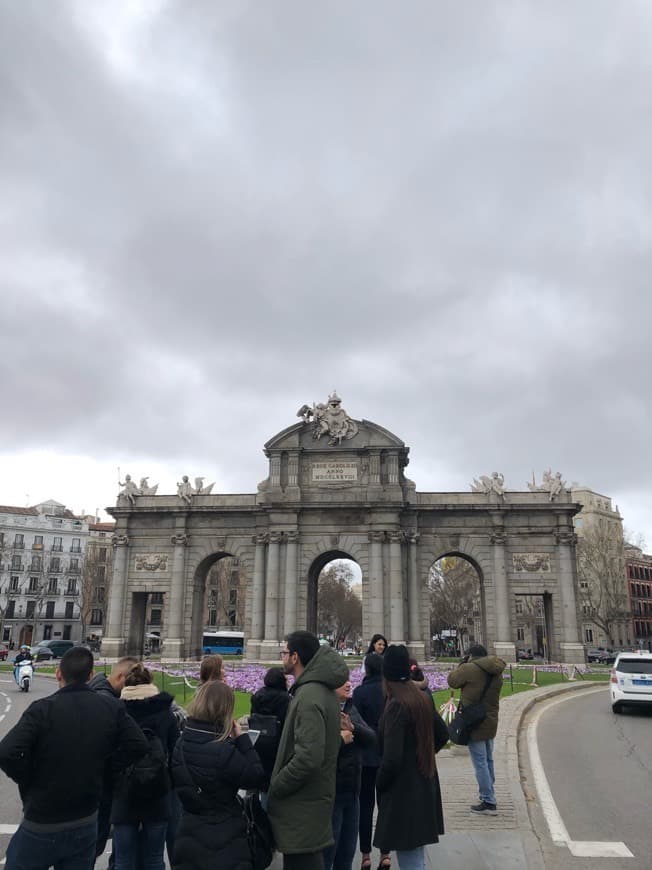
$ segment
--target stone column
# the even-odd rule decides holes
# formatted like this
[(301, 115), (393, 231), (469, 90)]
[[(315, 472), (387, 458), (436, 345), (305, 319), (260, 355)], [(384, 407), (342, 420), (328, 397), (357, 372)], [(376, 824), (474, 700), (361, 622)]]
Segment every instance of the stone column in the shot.
[(263, 660), (276, 662), (279, 658), (280, 643), (278, 622), (279, 602), (279, 582), (280, 548), (281, 533), (271, 532), (269, 537), (265, 591), (265, 626), (264, 639), (261, 645), (260, 656)]
[(403, 603), (401, 545), (402, 536), (400, 531), (393, 531), (389, 533), (390, 539), (390, 637), (389, 642), (395, 644), (405, 644)]
[(163, 646), (163, 654), (167, 659), (182, 660), (184, 655), (184, 633), (183, 628), (185, 611), (184, 602), (184, 586), (186, 547), (188, 543), (189, 537), (180, 527), (176, 534), (171, 536), (171, 542), (174, 546), (169, 603), (167, 610), (167, 624)]
[(516, 661), (516, 648), (511, 636), (509, 600), (505, 559), (505, 549), (506, 537), (501, 515), (493, 516), (494, 528), (491, 540), (493, 547), (493, 570), (494, 592), (495, 628), (494, 653), (506, 661)]
[(560, 525), (556, 534), (556, 538), (559, 569), (559, 583), (561, 630), (561, 657), (564, 663), (585, 663), (585, 657), (584, 646), (580, 641), (575, 590), (575, 569), (576, 563), (574, 551), (576, 542), (576, 538), (573, 529), (568, 526), (562, 525), (562, 517), (559, 517)]
[(284, 635), (297, 630), (297, 551), (298, 531), (291, 531), (286, 534), (285, 592)]
[(422, 662), (426, 656), (426, 651), (423, 639), (421, 623), (422, 610), (421, 591), (418, 574), (417, 546), (419, 535), (413, 532), (407, 535), (408, 551), (408, 619), (409, 637), (408, 648), (411, 656)]
[(367, 642), (374, 633), (386, 634), (384, 627), (384, 604), (383, 579), (382, 546), (385, 532), (379, 531), (371, 531), (369, 535), (370, 548), (369, 569), (369, 601), (365, 603), (369, 614), (369, 637), (365, 638)]
[(125, 534), (115, 534), (112, 538), (112, 544), (114, 548), (114, 559), (109, 598), (106, 634), (102, 641), (102, 655), (106, 658), (120, 657), (124, 654), (126, 634), (124, 623), (124, 608), (126, 597), (129, 545), (129, 537)]
[(253, 539), (255, 546), (254, 566), (253, 570), (251, 604), (252, 609), (251, 628), (251, 638), (247, 640), (246, 654), (248, 659), (255, 660), (260, 654), (260, 644), (264, 637), (265, 603), (265, 547), (267, 540), (267, 534), (258, 534)]

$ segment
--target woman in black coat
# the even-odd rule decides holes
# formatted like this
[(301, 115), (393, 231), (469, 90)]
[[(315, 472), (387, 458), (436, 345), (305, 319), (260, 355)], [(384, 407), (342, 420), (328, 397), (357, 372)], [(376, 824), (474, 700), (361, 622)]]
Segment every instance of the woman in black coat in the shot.
[[(268, 780), (270, 780), (279, 746), (281, 733), (286, 717), (291, 698), (287, 690), (286, 675), (281, 667), (272, 667), (266, 673), (264, 679), (264, 686), (251, 697), (251, 715), (272, 716), (277, 720), (276, 737), (260, 735), (257, 740), (255, 746)], [(266, 802), (266, 792), (262, 792), (261, 797), (261, 802), (265, 808)], [(255, 729), (255, 724), (249, 726)]]
[(172, 864), (173, 870), (251, 870), (252, 866), (242, 809), (237, 797), (237, 790), (261, 788), (265, 781), (265, 772), (248, 736), (233, 719), (234, 693), (226, 683), (214, 681), (201, 686), (189, 707), (189, 718), (173, 755), (173, 780), (183, 807), (183, 813), (177, 833)]
[(374, 844), (384, 853), (396, 851), (400, 869), (425, 870), (425, 845), (438, 842), (439, 836), (445, 832), (440, 788), (434, 755), (448, 742), (448, 729), (431, 702), (410, 678), (410, 663), (407, 648), (401, 645), (388, 647), (383, 660), (383, 674), (387, 701), (379, 729), (382, 758), (376, 781), (379, 805)]
[[(170, 809), (169, 778), (167, 773), (162, 774), (168, 786), (167, 791), (156, 786), (147, 794), (136, 794), (130, 770), (124, 768), (119, 755), (115, 760), (116, 773), (111, 812), (111, 822), (113, 826), (113, 848), (115, 860), (115, 870), (133, 870), (144, 867), (148, 870), (164, 870), (165, 864), (163, 855)], [(164, 755), (163, 763), (168, 769), (171, 755), (179, 734), (179, 727), (171, 708), (174, 699), (168, 693), (160, 692), (154, 684), (151, 672), (140, 662), (132, 666), (127, 674), (121, 696), (128, 713), (142, 729), (146, 729), (158, 738)]]
[[(362, 857), (361, 870), (366, 870), (371, 867), (373, 816), (376, 803), (376, 778), (381, 759), (376, 740), (373, 744), (364, 748), (362, 752), (361, 786), (360, 793), (359, 845)], [(364, 660), (365, 676), (360, 686), (354, 688), (352, 700), (361, 717), (374, 732), (377, 738), (379, 723), (384, 709), (385, 699), (382, 681), (382, 657), (376, 653), (368, 653)], [(386, 861), (390, 856), (382, 854), (381, 859)]]

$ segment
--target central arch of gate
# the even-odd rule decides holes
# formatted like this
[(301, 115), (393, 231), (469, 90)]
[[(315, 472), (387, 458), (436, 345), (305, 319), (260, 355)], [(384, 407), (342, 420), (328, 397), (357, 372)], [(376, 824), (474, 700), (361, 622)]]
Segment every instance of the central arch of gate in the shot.
[(579, 509), (564, 489), (552, 502), (548, 492), (421, 493), (405, 475), (409, 449), (400, 438), (371, 421), (349, 419), (337, 401), (332, 405), (302, 409), (304, 419), (281, 432), (264, 444), (270, 472), (255, 494), (136, 495), (109, 509), (116, 520), (114, 568), (103, 653), (110, 656), (136, 650), (139, 601), (144, 593), (162, 593), (164, 603), (161, 636), (165, 657), (179, 659), (200, 653), (203, 584), (209, 566), (228, 554), (239, 565), (247, 659), (276, 661), (281, 640), (290, 631), (311, 625), (318, 571), (334, 557), (356, 561), (362, 574), (363, 636), (381, 632), (393, 643), (406, 643), (415, 657), (425, 659), (430, 651), (428, 574), (432, 565), (448, 553), (460, 555), (477, 567), (482, 589), (485, 643), (507, 660), (516, 659), (515, 603), (519, 595), (542, 595), (550, 602), (550, 655), (568, 662), (585, 661), (578, 629), (575, 552), (572, 517)]

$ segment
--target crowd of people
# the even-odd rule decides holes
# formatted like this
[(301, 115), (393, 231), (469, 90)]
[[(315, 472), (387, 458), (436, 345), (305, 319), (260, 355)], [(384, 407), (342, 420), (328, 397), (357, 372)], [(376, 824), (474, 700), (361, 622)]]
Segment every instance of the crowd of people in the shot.
[[(394, 853), (400, 870), (425, 870), (425, 849), (445, 832), (436, 754), (449, 742), (449, 730), (434, 706), (425, 675), (404, 645), (389, 645), (381, 633), (373, 636), (363, 661), (364, 679), (353, 692), (348, 667), (342, 657), (308, 631), (295, 631), (286, 638), (281, 651), (282, 666), (268, 669), (262, 688), (251, 697), (250, 735), (234, 717), (235, 694), (225, 681), (221, 656), (206, 656), (200, 666), (200, 686), (186, 711), (155, 685), (151, 671), (140, 660), (126, 656), (114, 664), (109, 674), (93, 675), (93, 656), (87, 648), (75, 647), (62, 656), (56, 675), (60, 690), (31, 704), (0, 743), (0, 768), (19, 785), (24, 817), (7, 849), (5, 870), (90, 870), (112, 836), (110, 866), (116, 870), (164, 870), (166, 848), (172, 870), (253, 870), (250, 838), (239, 792), (258, 793), (286, 870), (351, 870), (359, 847), (361, 870), (371, 870), (372, 843), (380, 852), (379, 870), (390, 867)], [(451, 686), (461, 689), (463, 705), (483, 697), (489, 713), (472, 735), (470, 752), (478, 783), (480, 803), (471, 810), (495, 815), (493, 751), (504, 662), (477, 645), (448, 678)]]

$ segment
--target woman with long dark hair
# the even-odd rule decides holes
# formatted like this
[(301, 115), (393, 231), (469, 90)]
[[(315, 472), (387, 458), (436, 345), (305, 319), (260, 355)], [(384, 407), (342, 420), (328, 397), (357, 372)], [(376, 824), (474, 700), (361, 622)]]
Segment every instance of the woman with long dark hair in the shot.
[[(431, 701), (411, 680), (410, 661), (407, 648), (402, 645), (388, 647), (384, 657), (383, 670), (386, 704), (379, 728), (379, 734), (382, 758), (376, 781), (379, 805), (374, 844), (383, 854), (396, 851), (400, 870), (425, 870), (425, 845), (438, 842), (439, 836), (444, 833), (443, 811), (435, 755), (448, 741), (448, 730)], [(380, 867), (389, 867), (389, 859), (382, 859)]]
[(376, 633), (372, 636), (366, 654), (375, 653), (383, 656), (388, 645), (386, 639), (381, 633)]

